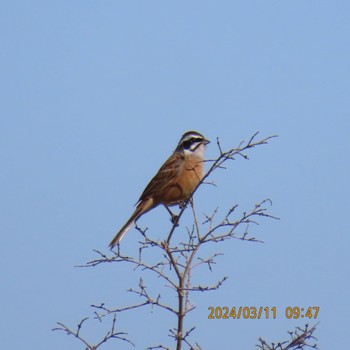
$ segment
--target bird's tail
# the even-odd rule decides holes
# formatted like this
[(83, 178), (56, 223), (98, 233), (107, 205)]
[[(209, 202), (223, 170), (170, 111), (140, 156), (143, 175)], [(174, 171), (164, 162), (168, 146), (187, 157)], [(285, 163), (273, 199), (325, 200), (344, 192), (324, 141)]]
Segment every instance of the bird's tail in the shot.
[(127, 222), (122, 228), (116, 235), (110, 243), (109, 246), (112, 250), (116, 244), (117, 245), (131, 228), (135, 225), (136, 217), (135, 212)]
[(135, 224), (139, 217), (152, 208), (153, 200), (149, 199), (147, 202), (147, 200), (140, 203), (137, 207), (135, 211), (129, 219), (116, 235), (110, 243), (109, 246), (111, 249), (120, 242), (127, 233)]

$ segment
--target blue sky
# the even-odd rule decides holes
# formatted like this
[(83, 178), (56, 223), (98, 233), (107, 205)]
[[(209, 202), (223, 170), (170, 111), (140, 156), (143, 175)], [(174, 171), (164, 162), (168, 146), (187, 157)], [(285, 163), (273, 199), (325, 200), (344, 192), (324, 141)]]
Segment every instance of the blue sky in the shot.
[[(347, 221), (349, 203), (350, 57), (349, 1), (175, 1), (3, 1), (0, 5), (1, 48), (0, 63), (1, 126), (0, 130), (1, 182), (0, 208), (1, 250), (1, 343), (4, 348), (29, 349), (82, 349), (74, 339), (51, 331), (57, 320), (73, 326), (86, 316), (93, 316), (89, 305), (106, 301), (116, 306), (136, 301), (124, 290), (137, 285), (139, 274), (123, 266), (106, 266), (84, 270), (73, 267), (96, 257), (91, 249), (107, 250), (107, 244), (127, 218), (144, 187), (173, 149), (182, 133), (194, 128), (213, 141), (218, 136), (225, 147), (233, 147), (257, 131), (263, 136), (280, 135), (266, 146), (251, 152), (249, 162), (238, 159), (212, 177), (218, 188), (202, 187), (195, 197), (201, 212), (210, 212), (218, 205), (222, 211), (237, 203), (245, 211), (264, 198), (272, 198), (271, 213), (281, 218), (278, 222), (262, 220), (260, 227), (252, 227), (253, 235), (266, 243), (261, 244), (233, 241), (214, 249), (224, 252), (213, 272), (199, 271), (196, 279), (210, 283), (225, 274), (231, 277), (218, 292), (194, 295), (192, 300), (196, 307), (187, 323), (197, 326), (193, 339), (205, 349), (222, 348), (252, 349), (260, 336), (273, 342), (288, 338), (286, 331), (305, 324), (305, 320), (287, 320), (282, 312), (286, 306), (320, 306), (318, 336), (320, 349), (345, 348), (349, 310), (349, 225)], [(146, 309), (118, 317), (120, 330), (128, 331), (138, 350), (162, 342), (171, 344), (166, 331), (175, 324), (163, 311)], [(281, 313), (276, 320), (208, 320), (208, 306), (267, 306), (277, 306)], [(139, 221), (159, 235), (169, 223), (164, 209), (158, 208)], [(123, 241), (126, 251), (136, 254), (138, 237), (134, 230)], [(115, 341), (101, 349), (130, 349), (129, 345)], [(214, 142), (208, 146), (208, 159), (218, 154)], [(100, 324), (92, 324), (89, 336), (94, 337)]]

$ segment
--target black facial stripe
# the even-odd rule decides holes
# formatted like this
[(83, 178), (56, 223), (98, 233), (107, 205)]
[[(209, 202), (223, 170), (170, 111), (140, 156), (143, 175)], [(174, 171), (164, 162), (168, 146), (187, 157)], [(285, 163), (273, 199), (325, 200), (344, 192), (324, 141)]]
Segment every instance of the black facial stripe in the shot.
[(190, 150), (192, 145), (199, 143), (198, 144), (203, 140), (203, 139), (199, 137), (193, 137), (189, 139), (185, 141), (184, 140), (182, 144), (184, 149)]

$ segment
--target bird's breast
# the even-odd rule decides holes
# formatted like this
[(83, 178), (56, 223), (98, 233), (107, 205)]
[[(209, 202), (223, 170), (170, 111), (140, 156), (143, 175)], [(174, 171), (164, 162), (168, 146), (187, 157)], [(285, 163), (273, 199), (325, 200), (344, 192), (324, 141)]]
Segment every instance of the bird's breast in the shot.
[(203, 161), (193, 157), (191, 158), (185, 158), (183, 162), (179, 168), (177, 176), (173, 180), (169, 186), (164, 194), (164, 204), (170, 205), (188, 199), (192, 194), (196, 187), (203, 177)]

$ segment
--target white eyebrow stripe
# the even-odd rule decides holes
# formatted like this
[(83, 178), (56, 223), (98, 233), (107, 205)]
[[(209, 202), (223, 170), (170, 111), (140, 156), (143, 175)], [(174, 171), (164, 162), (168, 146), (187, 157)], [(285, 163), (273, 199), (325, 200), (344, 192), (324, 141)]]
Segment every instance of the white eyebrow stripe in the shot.
[(204, 138), (197, 135), (188, 135), (187, 137), (182, 140), (182, 142), (187, 142), (192, 140), (194, 142), (201, 142), (203, 139)]

